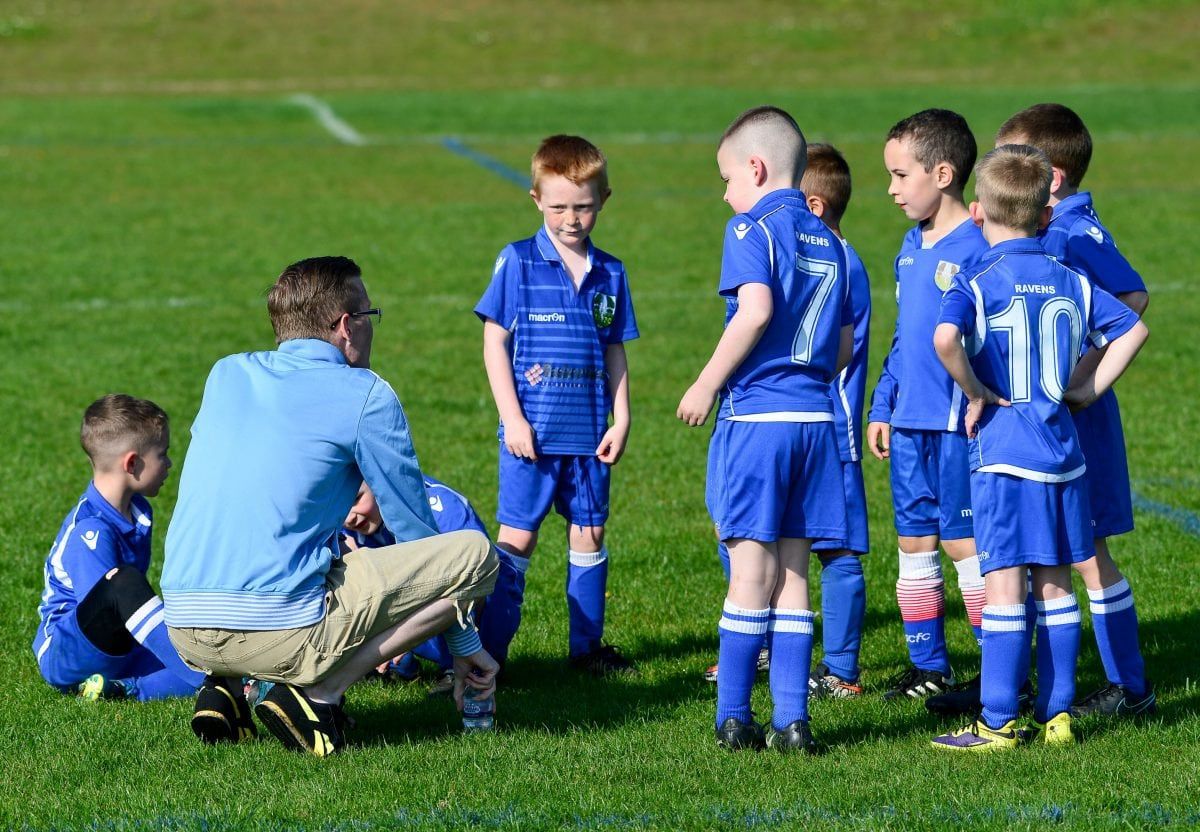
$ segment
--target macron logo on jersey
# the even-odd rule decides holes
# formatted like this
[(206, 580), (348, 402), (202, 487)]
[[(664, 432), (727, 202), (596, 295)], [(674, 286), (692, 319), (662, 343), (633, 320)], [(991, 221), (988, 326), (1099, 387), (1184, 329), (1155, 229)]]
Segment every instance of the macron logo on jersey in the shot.
[(734, 233), (739, 241), (743, 240), (752, 228), (752, 226), (742, 221), (741, 223), (734, 227)]
[(898, 267), (912, 266), (916, 260), (911, 256), (905, 256), (898, 261), (897, 264)]
[(439, 513), (444, 512), (444, 507), (441, 496), (429, 496), (429, 503), (432, 510)]
[(553, 313), (538, 313), (530, 312), (526, 315), (529, 322), (549, 323), (566, 323), (566, 316), (562, 313), (555, 312)]
[(95, 551), (97, 547), (99, 534), (97, 530), (90, 530), (83, 533), (81, 536), (82, 541), (90, 550)]
[(1104, 240), (1102, 231), (1096, 226), (1092, 226), (1085, 230), (1087, 234), (1098, 244), (1103, 244)]
[(796, 237), (798, 242), (816, 246), (830, 247), (831, 243), (828, 238), (816, 235), (812, 235), (802, 232), (797, 232)]

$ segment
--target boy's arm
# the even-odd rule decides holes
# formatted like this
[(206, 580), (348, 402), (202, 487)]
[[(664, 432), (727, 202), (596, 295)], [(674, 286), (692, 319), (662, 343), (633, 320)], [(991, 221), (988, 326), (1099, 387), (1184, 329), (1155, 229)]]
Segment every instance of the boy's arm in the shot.
[(854, 334), (854, 329), (853, 324), (846, 324), (841, 327), (839, 349), (836, 368), (834, 374), (835, 379), (849, 364), (853, 356)]
[(76, 525), (65, 544), (61, 560), (62, 568), (70, 577), (70, 582), (77, 602), (81, 602), (104, 577), (111, 570), (122, 565), (118, 553), (118, 548), (111, 529), (102, 521), (97, 518), (90, 518)]
[(891, 368), (891, 364), (899, 349), (899, 328), (897, 324), (889, 354), (885, 356), (879, 379), (873, 391), (871, 406), (868, 415), (868, 424), (865, 438), (869, 449), (876, 458), (881, 460), (890, 457), (890, 418), (895, 406), (898, 389), (898, 382)]
[(483, 357), (490, 388), (503, 425), (506, 449), (515, 456), (532, 460), (537, 460), (534, 431), (524, 416), (516, 391), (511, 362), (507, 349), (510, 332), (494, 320), (484, 320)]
[[(1148, 328), (1139, 320), (1133, 327), (1109, 343), (1106, 348), (1090, 352), (1075, 366), (1062, 401), (1074, 410), (1085, 408), (1107, 392), (1129, 366), (1149, 336)], [(1088, 361), (1092, 355), (1100, 356), (1097, 360)]]
[(755, 347), (769, 324), (773, 311), (773, 299), (770, 286), (762, 283), (744, 283), (737, 288), (738, 309), (727, 326), (710, 359), (693, 384), (684, 395), (677, 410), (677, 417), (691, 426), (698, 426), (704, 423), (715, 402), (719, 390)]
[(605, 362), (608, 379), (609, 392), (613, 403), (613, 424), (604, 434), (596, 451), (597, 457), (603, 462), (610, 465), (616, 464), (624, 452), (631, 423), (631, 417), (627, 358), (623, 342), (608, 344), (605, 353)]
[(989, 405), (1011, 406), (1010, 402), (1000, 397), (981, 383), (972, 368), (961, 340), (962, 332), (955, 323), (939, 323), (934, 333), (934, 346), (941, 362), (951, 376), (967, 396), (968, 401), (965, 416), (965, 424), (968, 437), (974, 437), (985, 407)]

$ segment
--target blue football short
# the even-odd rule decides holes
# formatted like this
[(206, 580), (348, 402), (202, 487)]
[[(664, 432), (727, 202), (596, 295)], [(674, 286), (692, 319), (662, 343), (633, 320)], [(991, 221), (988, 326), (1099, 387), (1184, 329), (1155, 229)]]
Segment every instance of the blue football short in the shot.
[(1075, 425), (1086, 464), (1086, 478), (1095, 538), (1104, 538), (1130, 532), (1134, 527), (1131, 488), (1120, 413), (1115, 394), (1111, 390), (1089, 407), (1073, 414)]
[(844, 490), (846, 502), (847, 528), (847, 537), (840, 540), (825, 540), (815, 541), (812, 547), (813, 551), (822, 552), (845, 550), (860, 554), (869, 554), (869, 534), (864, 482), (861, 463), (857, 461), (843, 461), (841, 465)]
[(499, 523), (517, 529), (537, 531), (552, 506), (570, 523), (577, 526), (604, 526), (609, 516), (610, 467), (593, 455), (544, 455), (533, 461), (516, 457), (501, 443), (499, 449), (499, 493), (497, 519)]
[(1066, 482), (1045, 483), (1005, 474), (977, 472), (970, 475), (972, 498), (975, 508), (975, 535), (981, 573), (1017, 566), (1049, 566), (1066, 565), (1086, 560), (1094, 554), (1087, 486), (1083, 476)]
[(899, 535), (917, 537), (937, 534), (944, 541), (973, 537), (971, 496), (967, 438), (964, 434), (946, 431), (895, 428), (891, 431), (890, 450), (890, 474), (896, 530)]
[(718, 420), (710, 442), (705, 500), (721, 540), (744, 538), (769, 543), (782, 538), (795, 538), (843, 540), (846, 536), (846, 513), (841, 464), (832, 422), (744, 422)]
[(124, 679), (144, 676), (163, 669), (163, 665), (151, 651), (137, 644), (125, 655), (115, 657), (96, 648), (80, 630), (74, 610), (55, 621), (52, 635), (43, 652), (38, 658), (38, 665), (42, 676), (48, 683), (66, 692), (72, 692), (75, 686), (93, 674), (99, 673), (110, 679)]

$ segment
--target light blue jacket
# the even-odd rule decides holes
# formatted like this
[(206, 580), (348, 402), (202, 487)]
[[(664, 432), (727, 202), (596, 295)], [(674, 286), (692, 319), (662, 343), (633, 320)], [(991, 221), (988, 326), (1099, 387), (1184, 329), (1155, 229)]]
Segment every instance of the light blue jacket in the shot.
[(372, 488), (388, 528), (401, 543), (437, 534), (404, 412), (393, 389), (373, 371), (350, 367), (339, 350), (323, 340), (287, 340), (274, 351), (231, 355), (217, 362), (210, 373), (182, 471), (178, 500), (167, 534), (161, 586), (168, 626), (248, 630), (273, 630), (307, 626), (325, 615), (325, 576), (338, 552), (336, 536), (363, 480)]

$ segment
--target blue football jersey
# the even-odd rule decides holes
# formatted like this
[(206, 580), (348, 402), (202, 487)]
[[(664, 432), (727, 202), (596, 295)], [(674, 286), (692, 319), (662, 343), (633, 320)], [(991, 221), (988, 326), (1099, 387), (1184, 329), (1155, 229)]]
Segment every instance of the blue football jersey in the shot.
[(783, 188), (765, 195), (749, 212), (735, 215), (726, 226), (719, 291), (727, 303), (726, 326), (737, 311), (737, 288), (747, 283), (761, 283), (772, 289), (773, 316), (756, 346), (730, 377), (722, 393), (717, 417), (723, 419), (785, 414), (785, 420), (820, 421), (833, 420), (830, 387), (837, 365), (841, 326), (853, 323), (845, 249), (837, 238), (807, 207), (801, 191)]
[(862, 438), (861, 429), (865, 395), (871, 309), (870, 283), (865, 266), (851, 245), (842, 239), (847, 258), (849, 279), (849, 290), (853, 319), (854, 337), (853, 352), (849, 363), (835, 379), (831, 387), (835, 426), (840, 456), (843, 461), (850, 462), (860, 461), (862, 457)]
[[(488, 535), (486, 526), (466, 497), (435, 478), (424, 474), (424, 484), (430, 506), (440, 534), (464, 530), (473, 530)], [(375, 548), (396, 544), (396, 539), (384, 525), (374, 533), (369, 535), (346, 530), (360, 546)]]
[(1117, 248), (1112, 237), (1097, 217), (1090, 192), (1080, 192), (1060, 201), (1054, 208), (1049, 225), (1042, 233), (1041, 241), (1047, 252), (1070, 268), (1085, 274), (1094, 285), (1114, 295), (1137, 291), (1146, 291), (1145, 283)]
[(952, 323), (960, 329), (974, 371), (984, 385), (1012, 403), (1012, 407), (988, 407), (970, 444), (970, 469), (1008, 474), (1042, 482), (1064, 482), (1084, 474), (1085, 465), (1070, 412), (1061, 400), (1085, 339), (1098, 348), (1128, 331), (1138, 320), (1136, 313), (1048, 255), (1036, 239), (1023, 238), (1003, 242), (990, 249), (976, 268), (958, 275), (943, 299), (938, 323)]
[(39, 609), (40, 624), (33, 643), (34, 652), (40, 657), (54, 631), (56, 622), (75, 608), (108, 571), (119, 566), (133, 566), (145, 574), (149, 568), (151, 555), (152, 512), (148, 501), (140, 495), (134, 495), (131, 505), (132, 521), (126, 518), (103, 497), (92, 483), (62, 523), (44, 566), (44, 588)]
[[(606, 347), (639, 337), (626, 275), (622, 262), (588, 243), (588, 270), (578, 291), (543, 226), (535, 236), (506, 246), (497, 258), (491, 282), (473, 311), (483, 320), (492, 320), (510, 331), (509, 349), (515, 386), (524, 415), (534, 429), (539, 453), (568, 455), (593, 454), (607, 427), (611, 404), (605, 360)], [(536, 385), (526, 380), (525, 372), (540, 364), (543, 374)], [(503, 424), (498, 433), (503, 439)]]
[(955, 276), (975, 265), (989, 246), (978, 227), (969, 218), (931, 246), (925, 248), (922, 238), (922, 224), (915, 226), (907, 233), (895, 262), (898, 310), (893, 343), (874, 393), (869, 419), (908, 429), (962, 431), (963, 396), (936, 356), (932, 340), (940, 308), (941, 296), (951, 285)]

